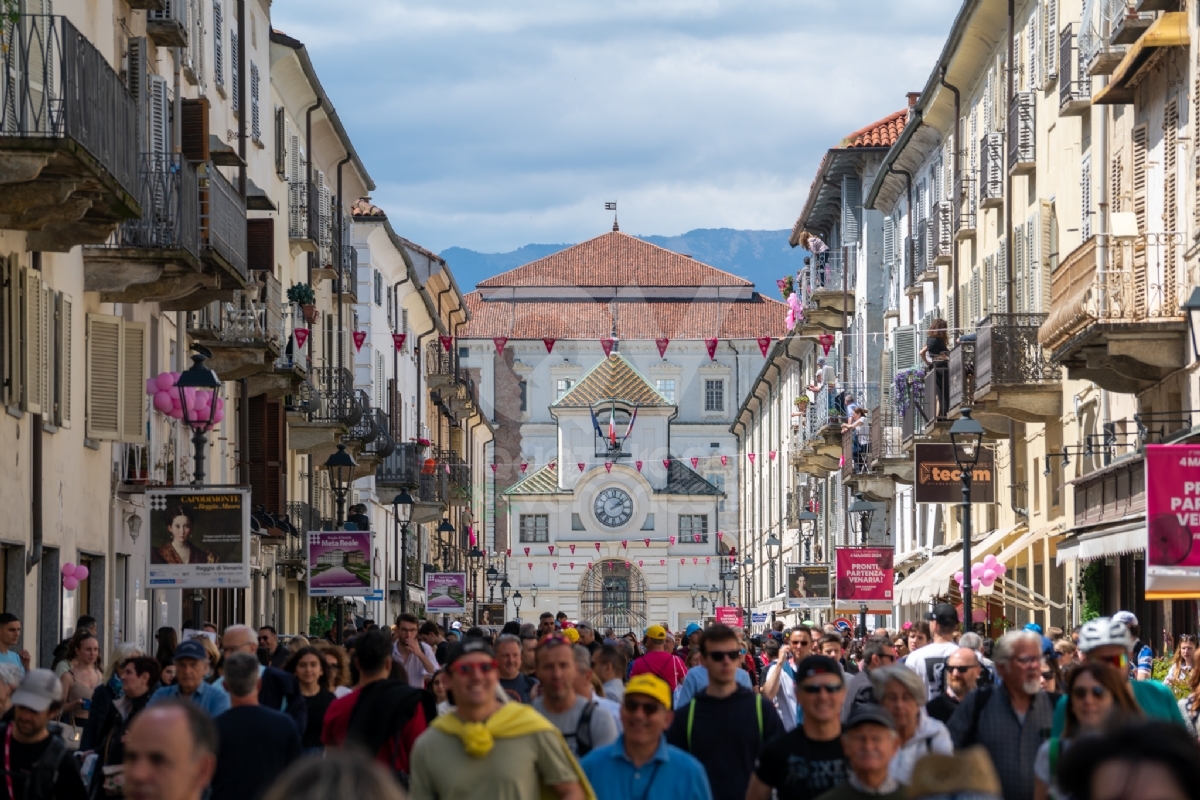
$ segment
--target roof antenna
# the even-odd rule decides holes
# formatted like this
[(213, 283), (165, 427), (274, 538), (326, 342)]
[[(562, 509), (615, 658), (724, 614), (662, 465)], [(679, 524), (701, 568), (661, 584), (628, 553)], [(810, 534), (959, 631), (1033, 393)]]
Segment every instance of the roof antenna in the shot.
[(605, 201), (605, 209), (614, 211), (614, 220), (612, 229), (615, 233), (619, 231), (619, 226), (616, 212), (617, 210), (617, 201)]

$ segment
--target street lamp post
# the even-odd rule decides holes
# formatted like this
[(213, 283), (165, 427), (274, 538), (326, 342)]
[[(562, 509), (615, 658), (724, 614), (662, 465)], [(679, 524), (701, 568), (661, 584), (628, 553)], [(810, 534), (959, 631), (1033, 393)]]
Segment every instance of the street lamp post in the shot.
[(494, 603), (494, 592), (496, 587), (499, 583), (500, 577), (499, 571), (494, 564), (490, 564), (485, 572), (485, 576), (489, 591), (489, 604)]
[(858, 515), (860, 526), (860, 543), (866, 546), (868, 534), (875, 511), (875, 506), (871, 503), (865, 500), (862, 493), (855, 494), (855, 499), (848, 509), (848, 513), (852, 519), (855, 514)]
[(538, 587), (534, 584), (530, 589), (530, 595), (532, 599), (533, 603), (533, 607), (536, 607), (536, 604), (538, 592)]
[(473, 606), (472, 623), (478, 625), (478, 607), (479, 589), (478, 582), (479, 564), (484, 557), (483, 553), (476, 547), (472, 547), (467, 556), (468, 562), (471, 572), (471, 582), (473, 598)]
[(520, 615), (520, 611), (522, 600), (522, 596), (518, 589), (513, 595), (513, 602), (517, 614), (516, 620), (519, 624), (521, 620)]
[(753, 572), (754, 560), (752, 555), (748, 553), (742, 563), (746, 580), (744, 586), (745, 586), (746, 606), (748, 610), (753, 606)]
[(445, 516), (436, 529), (439, 535), (439, 539), (442, 550), (442, 571), (445, 572), (449, 571), (448, 559), (449, 545), (444, 536), (445, 535), (452, 535), (457, 532), (454, 526)]
[(805, 563), (812, 563), (812, 541), (816, 533), (817, 514), (806, 508), (798, 513), (799, 528), (805, 547)]
[(401, 595), (400, 600), (400, 614), (406, 613), (407, 601), (407, 578), (406, 573), (407, 551), (406, 543), (414, 505), (413, 499), (407, 490), (401, 490), (392, 501), (397, 532), (397, 536), (400, 559), (399, 578)]
[(193, 345), (192, 366), (180, 374), (175, 386), (179, 394), (183, 422), (192, 432), (192, 441), (194, 452), (193, 486), (200, 486), (204, 483), (207, 440), (206, 434), (216, 424), (220, 403), (219, 395), (221, 383), (216, 374), (203, 363), (213, 355), (208, 349), (198, 345)]
[[(782, 555), (782, 544), (779, 538), (772, 534), (765, 541), (771, 573), (776, 574), (776, 559)], [(778, 575), (782, 575), (781, 568)]]
[(330, 471), (331, 486), (336, 498), (336, 528), (341, 529), (345, 521), (345, 500), (354, 471), (357, 465), (356, 461), (347, 450), (344, 444), (339, 443), (335, 452), (329, 456), (323, 466)]
[(721, 591), (715, 584), (709, 586), (708, 596), (715, 615), (715, 608), (717, 607), (717, 603), (720, 597)]
[(695, 608), (699, 592), (698, 587), (693, 583), (690, 589), (691, 601), (692, 608)]
[(963, 613), (963, 631), (970, 631), (972, 624), (971, 547), (971, 490), (972, 472), (979, 459), (984, 431), (981, 425), (972, 418), (972, 408), (963, 408), (959, 419), (955, 421), (950, 430), (956, 463), (960, 473), (962, 494), (963, 581), (962, 585)]

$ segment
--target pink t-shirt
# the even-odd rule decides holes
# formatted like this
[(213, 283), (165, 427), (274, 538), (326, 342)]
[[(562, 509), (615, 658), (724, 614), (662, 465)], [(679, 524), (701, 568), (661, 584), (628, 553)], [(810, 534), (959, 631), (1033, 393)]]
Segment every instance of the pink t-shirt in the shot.
[(630, 674), (632, 676), (645, 673), (653, 674), (666, 682), (673, 693), (687, 673), (686, 667), (683, 661), (673, 654), (661, 651), (647, 653), (634, 661)]

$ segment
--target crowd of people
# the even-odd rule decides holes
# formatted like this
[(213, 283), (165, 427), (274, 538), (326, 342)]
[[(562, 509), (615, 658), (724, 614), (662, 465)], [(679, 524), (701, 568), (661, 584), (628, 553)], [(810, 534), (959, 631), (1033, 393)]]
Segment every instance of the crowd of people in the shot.
[(1089, 621), (1069, 633), (1030, 625), (992, 640), (961, 630), (955, 607), (940, 603), (922, 620), (855, 640), (833, 626), (803, 625), (756, 634), (718, 624), (672, 632), (661, 624), (621, 635), (547, 612), (535, 623), (508, 622), (501, 630), (441, 624), (402, 613), (389, 628), (370, 623), (345, 630), (340, 645), (330, 638), (280, 637), (273, 628), (203, 626), (181, 639), (173, 628), (159, 629), (153, 653), (123, 643), (104, 661), (93, 620), (83, 617), (49, 669), (31, 667), (28, 653), (18, 650), (20, 620), (0, 613), (0, 704), (6, 798), (15, 800), (129, 797), (138, 800), (279, 800), (301, 798), (575, 800), (848, 800), (961, 797), (1019, 800), (1173, 800), (1193, 797), (1200, 782), (1200, 678), (1195, 637), (1181, 636), (1163, 683), (1152, 679), (1153, 653), (1140, 639), (1136, 617), (1127, 612)]

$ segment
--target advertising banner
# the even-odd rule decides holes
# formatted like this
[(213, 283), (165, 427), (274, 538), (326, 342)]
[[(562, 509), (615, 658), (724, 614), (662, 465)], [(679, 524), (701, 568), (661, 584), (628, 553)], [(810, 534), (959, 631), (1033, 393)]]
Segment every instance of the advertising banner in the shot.
[(466, 573), (427, 573), (426, 578), (426, 610), (430, 613), (462, 614), (466, 612), (466, 600), (467, 592)]
[(307, 535), (307, 556), (309, 568), (308, 587), (308, 596), (369, 596), (373, 594), (371, 573), (373, 533), (368, 531), (352, 531), (310, 531)]
[(150, 560), (148, 585), (152, 588), (244, 588), (250, 585), (250, 493), (248, 488), (206, 488), (172, 487), (147, 492), (150, 533)]
[(1185, 599), (1200, 598), (1200, 526), (1200, 445), (1161, 445), (1147, 444), (1145, 449), (1146, 514), (1147, 526), (1146, 599)]
[(858, 613), (864, 604), (869, 613), (891, 613), (894, 581), (893, 562), (894, 554), (892, 548), (866, 547), (840, 547), (835, 549), (836, 556), (835, 611)]
[(831, 605), (829, 564), (806, 565), (794, 564), (785, 564), (785, 570), (787, 593), (786, 608), (825, 608)]
[(751, 621), (753, 625), (765, 624), (768, 620), (769, 616), (769, 612), (751, 612)]
[(480, 604), (478, 611), (478, 617), (476, 624), (482, 627), (491, 626), (503, 626), (505, 622), (505, 605), (501, 603)]
[[(956, 464), (953, 444), (925, 443), (915, 443), (915, 480), (914, 485), (915, 503), (962, 503), (961, 474)], [(994, 451), (984, 446), (980, 452), (978, 462), (972, 473), (971, 504), (995, 503), (995, 482)]]
[(725, 625), (735, 628), (741, 628), (743, 624), (742, 608), (738, 607), (722, 606), (716, 607), (714, 616), (716, 623)]

